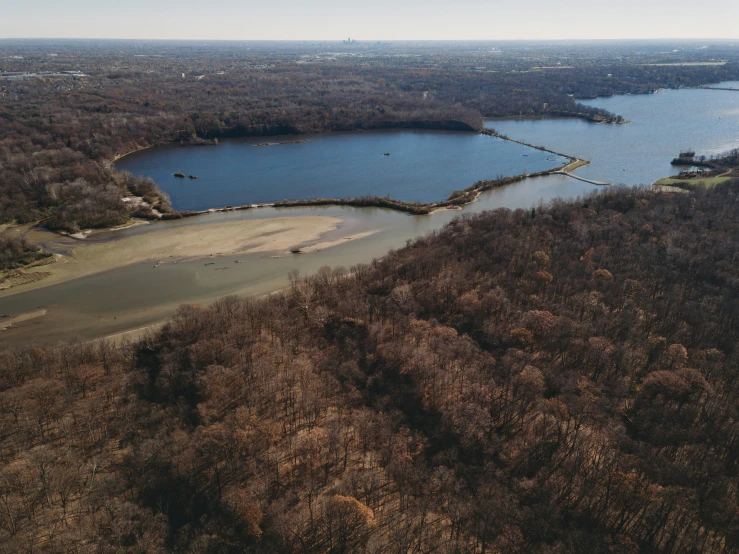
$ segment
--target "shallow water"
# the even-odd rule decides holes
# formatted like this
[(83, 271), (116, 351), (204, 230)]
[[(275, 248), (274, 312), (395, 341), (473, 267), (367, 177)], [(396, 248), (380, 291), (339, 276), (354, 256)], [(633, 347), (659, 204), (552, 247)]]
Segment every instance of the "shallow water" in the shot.
[[(266, 294), (286, 284), (288, 273), (294, 269), (307, 276), (323, 266), (350, 266), (384, 256), (392, 248), (402, 248), (407, 241), (440, 228), (462, 213), (474, 213), (503, 207), (527, 209), (538, 203), (561, 197), (574, 197), (588, 194), (599, 187), (557, 175), (525, 180), (525, 181), (481, 194), (479, 201), (460, 210), (443, 211), (430, 216), (412, 216), (384, 209), (361, 209), (340, 207), (263, 209), (211, 214), (178, 221), (157, 223), (118, 231), (116, 236), (151, 233), (164, 228), (248, 219), (309, 215), (339, 216), (345, 220), (340, 228), (324, 236), (321, 240), (333, 240), (367, 231), (380, 230), (375, 234), (320, 251), (299, 255), (282, 254), (278, 259), (261, 254), (207, 259), (215, 265), (205, 266), (203, 260), (161, 265), (155, 269), (151, 262), (141, 263), (26, 292), (0, 297), (0, 314), (19, 314), (42, 308), (49, 310), (47, 315), (0, 333), (0, 345), (18, 344), (23, 342), (54, 341), (72, 338), (90, 339), (144, 326), (167, 318), (181, 303), (206, 303), (228, 294), (253, 295)], [(100, 240), (110, 238), (103, 234), (96, 237)], [(230, 269), (217, 271), (222, 266)]]
[(577, 170), (578, 175), (596, 180), (633, 185), (649, 185), (661, 178), (679, 172), (669, 163), (681, 150), (693, 149), (700, 155), (720, 154), (739, 146), (739, 92), (701, 89), (666, 90), (652, 95), (620, 96), (583, 102), (588, 105), (605, 109), (632, 121), (624, 125), (604, 125), (569, 119), (503, 120), (488, 121), (486, 125), (507, 136), (589, 160), (590, 165)]
[[(185, 147), (170, 145), (145, 150), (123, 158), (116, 163), (118, 169), (153, 178), (162, 189), (170, 195), (173, 206), (180, 210), (197, 210), (234, 205), (315, 198), (345, 198), (363, 196), (387, 196), (406, 201), (433, 202), (446, 199), (454, 190), (467, 188), (479, 180), (537, 172), (565, 164), (567, 159), (479, 133), (394, 130), (390, 131), (367, 131), (294, 137), (287, 136), (224, 140), (217, 146)], [(199, 176), (197, 180), (173, 177), (175, 171)], [(299, 139), (310, 142), (276, 145), (280, 142)], [(276, 144), (268, 147), (254, 146), (266, 142)]]

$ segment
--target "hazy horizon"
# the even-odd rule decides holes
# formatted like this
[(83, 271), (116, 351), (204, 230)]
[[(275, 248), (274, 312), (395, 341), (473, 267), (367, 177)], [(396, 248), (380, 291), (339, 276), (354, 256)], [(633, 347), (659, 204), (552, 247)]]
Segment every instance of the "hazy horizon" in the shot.
[(608, 38), (528, 38), (506, 39), (418, 39), (408, 38), (386, 39), (358, 39), (350, 37), (288, 39), (275, 38), (261, 39), (241, 39), (235, 38), (217, 39), (172, 37), (168, 38), (146, 37), (139, 38), (129, 37), (76, 36), (64, 37), (60, 36), (36, 37), (0, 37), (0, 42), (54, 42), (95, 41), (129, 42), (222, 43), (271, 43), (302, 44), (306, 43), (345, 44), (348, 38), (359, 44), (386, 44), (401, 43), (424, 44), (444, 43), (463, 44), (494, 44), (509, 43), (536, 44), (581, 43), (586, 44), (609, 43), (613, 44), (624, 43), (690, 43), (694, 42), (698, 44), (736, 43), (739, 47), (739, 38), (729, 37), (640, 37), (626, 38), (622, 37)]
[(493, 3), (480, 0), (462, 0), (452, 3), (447, 0), (377, 0), (373, 3), (330, 0), (286, 0), (279, 4), (267, 5), (251, 1), (224, 0), (216, 6), (193, 0), (128, 1), (125, 5), (107, 0), (71, 0), (62, 4), (55, 0), (39, 0), (22, 3), (0, 0), (0, 39), (42, 39), (235, 40), (242, 41), (259, 40), (330, 41), (351, 38), (361, 41), (400, 41), (601, 40), (644, 40), (655, 39), (738, 40), (739, 34), (735, 22), (739, 16), (739, 4), (731, 0), (712, 0), (696, 9), (696, 5), (685, 0), (644, 2), (631, 0), (605, 5), (579, 0), (566, 0), (555, 7), (549, 2), (534, 0), (524, 3)]

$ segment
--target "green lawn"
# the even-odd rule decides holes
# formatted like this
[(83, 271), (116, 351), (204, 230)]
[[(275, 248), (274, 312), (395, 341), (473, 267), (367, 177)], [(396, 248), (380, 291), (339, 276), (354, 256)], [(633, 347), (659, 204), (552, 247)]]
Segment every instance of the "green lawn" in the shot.
[(708, 188), (711, 188), (730, 179), (730, 176), (722, 175), (708, 178), (682, 179), (671, 177), (663, 178), (655, 182), (652, 186), (667, 185), (671, 185), (675, 186), (686, 185), (690, 186), (702, 183)]

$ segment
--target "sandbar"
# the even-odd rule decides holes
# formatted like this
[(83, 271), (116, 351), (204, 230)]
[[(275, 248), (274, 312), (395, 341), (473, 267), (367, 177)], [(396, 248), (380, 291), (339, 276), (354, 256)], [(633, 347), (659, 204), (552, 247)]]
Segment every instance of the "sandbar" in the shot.
[(16, 315), (14, 317), (4, 318), (0, 318), (0, 331), (4, 331), (13, 326), (23, 322), (32, 320), (46, 315), (47, 311), (46, 309), (39, 309), (34, 311)]
[(382, 229), (369, 230), (371, 231), (362, 232), (347, 236), (334, 240), (322, 241), (307, 247), (301, 249), (300, 251), (304, 253), (320, 251), (324, 249), (343, 244), (349, 241), (358, 240), (375, 234), (381, 231)]
[[(255, 253), (286, 252), (290, 249), (309, 242), (319, 241), (323, 235), (338, 228), (343, 219), (335, 217), (315, 216), (294, 216), (265, 219), (258, 219), (179, 226), (158, 226), (150, 232), (99, 243), (86, 243), (80, 240), (70, 247), (67, 255), (57, 255), (57, 262), (38, 269), (51, 273), (47, 278), (0, 292), (0, 297), (35, 289), (136, 263), (150, 261), (154, 270), (160, 265), (214, 256), (226, 256)], [(28, 273), (36, 271), (33, 267)]]

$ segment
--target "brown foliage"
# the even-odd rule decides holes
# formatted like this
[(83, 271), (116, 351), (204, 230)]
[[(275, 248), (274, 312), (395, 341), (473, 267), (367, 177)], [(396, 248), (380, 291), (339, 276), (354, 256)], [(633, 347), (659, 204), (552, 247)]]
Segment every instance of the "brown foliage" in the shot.
[[(157, 333), (129, 346), (84, 345), (4, 351), (0, 358), (0, 551), (63, 551), (71, 548), (105, 552), (533, 552), (623, 553), (734, 552), (739, 548), (737, 341), (736, 252), (739, 230), (735, 185), (675, 196), (616, 189), (579, 202), (556, 202), (532, 218), (530, 212), (504, 210), (456, 220), (440, 232), (352, 272), (323, 269), (312, 279), (293, 275), (285, 292), (260, 300), (224, 298), (209, 307), (185, 306)], [(521, 288), (521, 280), (544, 267), (555, 278), (543, 288)], [(594, 278), (607, 251), (610, 278)], [(584, 234), (572, 221), (588, 221)], [(655, 235), (640, 233), (648, 222)]]

